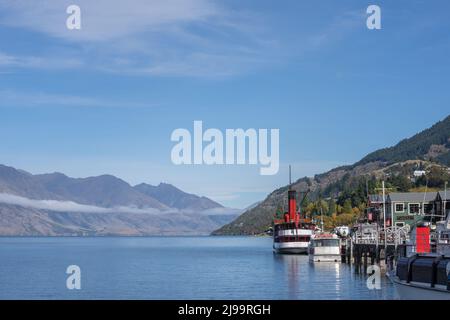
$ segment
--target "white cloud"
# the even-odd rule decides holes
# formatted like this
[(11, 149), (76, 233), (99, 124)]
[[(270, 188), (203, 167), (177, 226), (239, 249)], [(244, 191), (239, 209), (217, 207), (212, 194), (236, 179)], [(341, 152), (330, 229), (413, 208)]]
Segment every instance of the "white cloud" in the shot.
[(17, 58), (14, 57), (1, 52), (0, 53), (0, 65), (3, 66), (13, 66), (18, 64), (18, 62)]
[(219, 215), (227, 215), (231, 214), (233, 215), (241, 213), (241, 210), (228, 208), (216, 208), (198, 212), (187, 210), (180, 210), (172, 208), (168, 210), (160, 210), (152, 208), (138, 208), (130, 206), (120, 206), (111, 208), (107, 208), (90, 205), (81, 204), (71, 201), (47, 200), (41, 200), (31, 199), (24, 197), (6, 193), (0, 193), (0, 203), (19, 206), (29, 208), (40, 210), (45, 210), (59, 212), (93, 213), (98, 213), (102, 214), (115, 213), (142, 214), (188, 214)]
[[(0, 24), (15, 28), (21, 28), (51, 36), (63, 50), (62, 57), (36, 56), (16, 56), (6, 53), (0, 54), (0, 67), (44, 68), (57, 67), (88, 67), (97, 70), (135, 75), (166, 76), (223, 77), (242, 73), (261, 66), (271, 60), (275, 41), (271, 40), (262, 18), (257, 19), (253, 13), (232, 11), (212, 0), (134, 0), (130, 1), (114, 0), (79, 0), (75, 3), (81, 7), (82, 23), (82, 30), (68, 30), (65, 25), (66, 16), (65, 8), (74, 1), (36, 0), (32, 2), (21, 0), (12, 1), (0, 0), (0, 10), (4, 12), (0, 17)], [(71, 55), (66, 60), (64, 55)]]
[(30, 68), (35, 69), (66, 69), (77, 68), (83, 66), (83, 62), (81, 60), (74, 58), (46, 57), (15, 55), (8, 54), (0, 51), (0, 67)]
[(241, 209), (227, 208), (212, 208), (214, 209), (210, 209), (202, 211), (199, 213), (201, 214), (210, 216), (215, 215), (238, 215), (243, 213), (243, 210)]
[(0, 203), (42, 210), (47, 210), (61, 212), (95, 213), (123, 213), (146, 214), (158, 214), (162, 212), (152, 208), (143, 209), (130, 207), (122, 207), (107, 208), (81, 204), (70, 201), (46, 200), (37, 200), (5, 193), (0, 193)]
[(139, 102), (121, 101), (79, 96), (70, 95), (52, 94), (41, 92), (25, 92), (14, 90), (0, 90), (0, 107), (35, 107), (42, 106), (51, 107), (55, 106), (60, 107), (115, 107), (119, 108), (124, 107), (139, 108), (154, 107), (154, 104), (147, 104)]
[[(364, 22), (364, 13), (351, 11), (339, 14), (317, 30), (289, 30), (280, 25), (271, 25), (265, 13), (258, 12), (257, 8), (251, 11), (243, 9), (237, 10), (227, 7), (227, 2), (208, 0), (79, 0), (75, 2), (81, 9), (82, 30), (68, 30), (65, 23), (68, 16), (66, 7), (75, 3), (71, 0), (33, 0), (0, 0), (0, 25), (28, 30), (50, 36), (50, 40), (44, 43), (51, 44), (61, 56), (17, 56), (0, 53), (0, 66), (40, 68), (72, 68), (77, 67), (100, 71), (131, 75), (198, 77), (228, 77), (282, 64), (291, 59), (301, 58), (305, 53), (322, 48), (335, 42)], [(306, 18), (300, 14), (299, 19)]]
[(104, 0), (77, 0), (76, 3), (81, 9), (82, 28), (78, 32), (66, 29), (66, 20), (68, 16), (65, 9), (70, 5), (74, 4), (74, 0), (35, 0), (31, 2), (27, 0), (0, 0), (0, 8), (9, 14), (3, 16), (2, 22), (9, 26), (25, 28), (73, 41), (87, 41), (104, 42), (124, 37), (141, 32), (150, 30), (157, 31), (168, 25), (206, 21), (220, 15), (219, 8), (212, 1), (204, 0)]

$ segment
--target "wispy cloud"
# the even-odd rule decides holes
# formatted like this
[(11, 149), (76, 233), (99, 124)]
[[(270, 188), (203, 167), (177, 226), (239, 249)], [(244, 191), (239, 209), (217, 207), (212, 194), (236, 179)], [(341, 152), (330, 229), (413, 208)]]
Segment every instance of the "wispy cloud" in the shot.
[(113, 213), (117, 212), (124, 213), (132, 213), (139, 214), (143, 213), (148, 214), (156, 214), (161, 213), (160, 211), (152, 208), (144, 209), (125, 207), (105, 208), (96, 206), (80, 204), (70, 201), (46, 200), (37, 200), (5, 193), (0, 193), (0, 203), (42, 210), (47, 210), (61, 212), (95, 213)]
[(110, 100), (99, 98), (87, 97), (71, 95), (53, 94), (42, 92), (25, 92), (14, 90), (0, 90), (0, 107), (39, 107), (43, 106), (48, 107), (89, 107), (128, 108), (145, 108), (158, 106), (155, 104), (138, 102)]
[(68, 69), (81, 67), (84, 64), (81, 60), (74, 58), (46, 57), (15, 55), (8, 54), (0, 51), (0, 67), (7, 68), (20, 68), (43, 69)]
[[(241, 209), (229, 208), (214, 208), (210, 209), (199, 212), (200, 214), (205, 215), (211, 216), (216, 215), (238, 215), (243, 213), (243, 210)], [(196, 214), (198, 214), (199, 213), (193, 212), (191, 213)]]
[[(233, 75), (257, 68), (271, 60), (275, 42), (268, 34), (269, 30), (264, 27), (264, 21), (251, 13), (228, 10), (216, 1), (202, 0), (134, 0), (130, 1), (110, 0), (78, 0), (77, 5), (81, 6), (82, 22), (82, 29), (74, 31), (65, 28), (66, 7), (74, 1), (35, 0), (31, 6), (29, 1), (20, 0), (12, 1), (0, 0), (0, 9), (4, 12), (0, 17), (0, 23), (9, 27), (26, 29), (47, 35), (55, 39), (59, 46), (70, 46), (72, 57), (67, 59), (41, 56), (17, 56), (6, 53), (0, 54), (0, 66), (40, 68), (49, 68), (54, 65), (68, 68), (85, 64), (95, 69), (109, 72), (155, 76), (169, 76), (220, 77)], [(84, 58), (73, 59), (74, 54)]]
[(106, 42), (125, 37), (146, 31), (154, 31), (158, 32), (169, 25), (192, 23), (202, 23), (221, 15), (220, 9), (214, 2), (206, 0), (130, 0), (126, 1), (120, 0), (77, 0), (76, 4), (81, 8), (82, 26), (81, 30), (74, 32), (67, 29), (65, 24), (67, 19), (66, 8), (75, 2), (71, 0), (35, 0), (31, 3), (27, 0), (0, 0), (0, 8), (8, 14), (2, 15), (2, 22), (9, 26), (26, 28), (35, 31), (45, 33), (68, 40), (78, 42)]
[[(198, 77), (228, 77), (282, 64), (287, 60), (300, 57), (305, 53), (331, 44), (358, 25), (364, 25), (364, 12), (349, 11), (338, 15), (316, 30), (295, 30), (295, 36), (286, 36), (291, 30), (269, 24), (265, 13), (242, 9), (236, 10), (228, 6), (227, 2), (208, 0), (77, 0), (76, 4), (80, 6), (82, 23), (81, 30), (68, 30), (65, 25), (67, 15), (65, 9), (74, 2), (70, 0), (34, 0), (32, 4), (26, 0), (0, 0), (0, 24), (13, 28), (19, 28), (46, 35), (55, 48), (65, 48), (64, 53), (62, 57), (32, 56), (28, 57), (0, 54), (0, 66), (40, 68), (63, 67), (69, 68), (89, 66), (91, 70), (132, 75)], [(300, 15), (299, 19), (306, 18)]]
[(152, 214), (152, 215), (173, 213), (174, 214), (192, 214), (215, 215), (233, 215), (241, 213), (241, 210), (237, 209), (223, 208), (216, 208), (199, 212), (184, 210), (173, 209), (165, 210), (160, 210), (152, 208), (138, 208), (130, 206), (120, 206), (111, 208), (107, 208), (90, 205), (81, 204), (71, 201), (47, 200), (37, 200), (6, 193), (0, 193), (0, 203), (19, 206), (29, 208), (40, 210), (45, 210), (59, 212), (93, 213), (98, 213), (102, 214), (115, 213), (142, 214)]

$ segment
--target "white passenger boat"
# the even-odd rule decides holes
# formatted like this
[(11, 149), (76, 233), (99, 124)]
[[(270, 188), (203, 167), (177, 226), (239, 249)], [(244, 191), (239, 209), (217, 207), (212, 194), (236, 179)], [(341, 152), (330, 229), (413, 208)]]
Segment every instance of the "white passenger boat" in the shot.
[(290, 186), (288, 192), (288, 212), (278, 212), (278, 216), (276, 216), (273, 222), (273, 249), (275, 253), (286, 254), (307, 254), (310, 240), (316, 228), (315, 224), (311, 223), (311, 220), (301, 215), (301, 212), (297, 210), (297, 195), (296, 191), (292, 189), (290, 180)]
[(310, 262), (341, 262), (341, 251), (340, 240), (337, 235), (328, 233), (319, 233), (312, 236), (308, 249), (309, 258)]
[(308, 223), (302, 222), (294, 223), (284, 222), (275, 224), (274, 233), (274, 239), (273, 248), (276, 253), (287, 254), (307, 254), (308, 248), (309, 243), (314, 231), (314, 227)]

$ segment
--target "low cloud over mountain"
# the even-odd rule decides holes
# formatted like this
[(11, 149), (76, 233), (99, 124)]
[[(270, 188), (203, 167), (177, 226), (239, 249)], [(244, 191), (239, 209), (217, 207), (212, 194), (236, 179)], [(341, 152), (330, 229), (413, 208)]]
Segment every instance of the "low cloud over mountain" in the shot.
[(169, 234), (207, 234), (216, 228), (231, 221), (241, 212), (235, 209), (226, 208), (208, 198), (186, 193), (168, 183), (155, 186), (144, 184), (133, 187), (124, 181), (111, 175), (75, 179), (59, 173), (36, 175), (9, 167), (0, 165), (0, 235), (146, 235)]

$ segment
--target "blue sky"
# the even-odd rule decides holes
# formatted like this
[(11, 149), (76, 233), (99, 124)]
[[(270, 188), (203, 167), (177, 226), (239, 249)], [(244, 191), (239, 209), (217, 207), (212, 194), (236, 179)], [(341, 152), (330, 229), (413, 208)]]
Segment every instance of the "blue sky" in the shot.
[[(391, 145), (428, 127), (449, 114), (450, 3), (446, 1), (324, 1), (208, 1), (204, 0), (128, 1), (47, 0), (13, 1), (0, 0), (0, 162), (35, 173), (59, 171), (77, 177), (111, 173), (133, 184), (144, 182), (156, 184), (162, 181), (172, 183), (186, 191), (208, 196), (228, 206), (243, 207), (262, 199), (272, 190), (287, 182), (287, 165), (292, 163), (294, 178), (320, 173), (339, 165), (353, 163), (375, 149)], [(192, 128), (194, 120), (202, 120), (206, 128), (280, 128), (280, 172), (274, 176), (259, 176), (259, 166), (174, 166), (170, 159), (172, 131), (177, 128)], [(69, 4), (79, 4), (82, 14), (82, 30), (68, 31), (65, 26), (66, 9)], [(366, 9), (369, 4), (378, 4), (382, 11), (382, 30), (366, 29)]]

